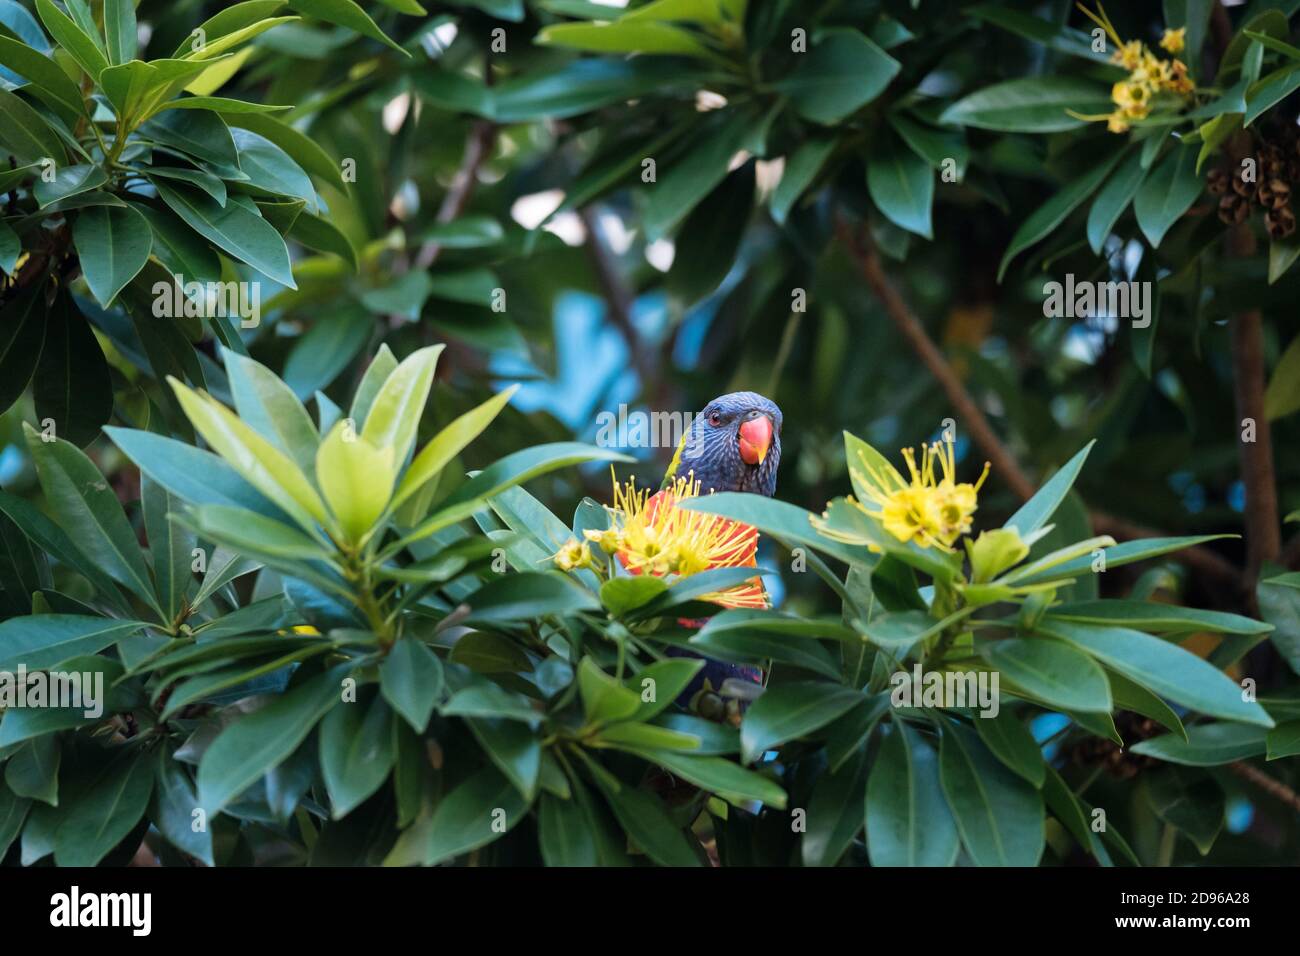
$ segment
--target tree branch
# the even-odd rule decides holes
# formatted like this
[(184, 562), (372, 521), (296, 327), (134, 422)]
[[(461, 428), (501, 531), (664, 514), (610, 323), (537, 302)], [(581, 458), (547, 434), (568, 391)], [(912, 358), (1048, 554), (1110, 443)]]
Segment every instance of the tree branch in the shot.
[[(940, 386), (976, 444), (992, 464), (993, 474), (1001, 478), (1020, 499), (1026, 500), (1035, 493), (1035, 485), (1000, 438), (966, 387), (886, 274), (876, 249), (868, 234), (860, 238), (842, 217), (837, 217), (836, 232), (857, 264), (867, 283), (881, 302), (887, 315)], [(1181, 550), (1174, 557), (1195, 569), (1235, 587), (1240, 587), (1240, 574), (1233, 565), (1209, 549), (1198, 546)], [(1159, 532), (1099, 511), (1091, 511), (1094, 529), (1121, 539), (1164, 536)]]
[[(492, 153), (496, 140), (496, 125), (486, 120), (476, 120), (466, 140), (462, 161), (444, 198), (435, 219), (437, 224), (447, 224), (458, 218), (469, 204), (476, 186), (480, 168)], [(416, 256), (413, 267), (418, 270), (426, 270), (435, 263), (441, 252), (441, 245), (432, 239), (422, 245)]]
[(1296, 811), (1300, 813), (1300, 795), (1295, 790), (1252, 765), (1243, 761), (1238, 761), (1229, 765), (1230, 770), (1259, 789), (1267, 793)]
[(837, 218), (837, 234), (857, 263), (866, 281), (882, 304), (887, 315), (943, 390), (949, 401), (976, 443), (991, 462), (994, 476), (1005, 482), (1020, 499), (1028, 499), (1035, 491), (1034, 484), (999, 438), (985, 415), (885, 273), (877, 250), (869, 236), (861, 240), (843, 218)]

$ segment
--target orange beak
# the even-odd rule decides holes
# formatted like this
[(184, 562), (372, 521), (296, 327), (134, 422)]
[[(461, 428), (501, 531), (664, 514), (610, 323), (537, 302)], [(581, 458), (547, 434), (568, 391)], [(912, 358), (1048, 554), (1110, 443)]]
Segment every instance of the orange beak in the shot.
[(773, 425), (771, 420), (766, 414), (743, 422), (739, 430), (739, 450), (743, 461), (750, 465), (758, 465), (764, 461), (769, 451), (773, 435)]

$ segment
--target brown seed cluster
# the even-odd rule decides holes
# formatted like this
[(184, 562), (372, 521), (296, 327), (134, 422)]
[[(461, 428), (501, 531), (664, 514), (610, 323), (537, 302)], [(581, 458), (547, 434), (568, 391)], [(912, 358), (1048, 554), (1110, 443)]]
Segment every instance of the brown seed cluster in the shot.
[(1272, 240), (1284, 239), (1296, 232), (1297, 220), (1291, 204), (1293, 183), (1300, 182), (1300, 140), (1294, 126), (1287, 126), (1260, 144), (1252, 163), (1240, 163), (1233, 167), (1211, 169), (1206, 180), (1208, 192), (1219, 197), (1218, 216), (1223, 223), (1234, 224), (1245, 222), (1256, 207), (1262, 210), (1266, 230)]

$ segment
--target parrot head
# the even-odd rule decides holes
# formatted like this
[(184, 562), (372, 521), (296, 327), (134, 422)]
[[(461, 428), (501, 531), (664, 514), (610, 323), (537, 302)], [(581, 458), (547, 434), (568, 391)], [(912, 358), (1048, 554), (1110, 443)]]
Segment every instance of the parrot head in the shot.
[(712, 399), (691, 423), (670, 473), (677, 478), (692, 472), (701, 485), (701, 493), (736, 491), (757, 493), (769, 497), (774, 494), (781, 451), (780, 437), (783, 417), (775, 403), (757, 393), (745, 391), (731, 393)]

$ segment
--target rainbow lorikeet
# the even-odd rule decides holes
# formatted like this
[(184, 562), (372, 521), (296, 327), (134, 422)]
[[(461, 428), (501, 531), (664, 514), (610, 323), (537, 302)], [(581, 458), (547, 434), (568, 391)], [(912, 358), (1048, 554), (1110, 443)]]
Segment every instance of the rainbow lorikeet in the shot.
[[(748, 492), (770, 497), (774, 494), (781, 451), (782, 412), (775, 403), (757, 393), (745, 391), (722, 395), (709, 402), (686, 431), (667, 470), (660, 492), (646, 503), (649, 508), (665, 497), (678, 480), (691, 475), (699, 484), (699, 492)], [(706, 663), (678, 700), (681, 704), (709, 719), (738, 721), (742, 710), (745, 685), (762, 686), (763, 676), (760, 668), (716, 661), (705, 657)], [(733, 538), (738, 544), (736, 559), (726, 562), (732, 566), (756, 566), (757, 530), (737, 522)], [(764, 607), (769, 603), (760, 579), (751, 585), (728, 592), (726, 605), (740, 607)], [(675, 656), (698, 656), (689, 652), (669, 650)], [(683, 621), (686, 626), (700, 627), (703, 622)]]

